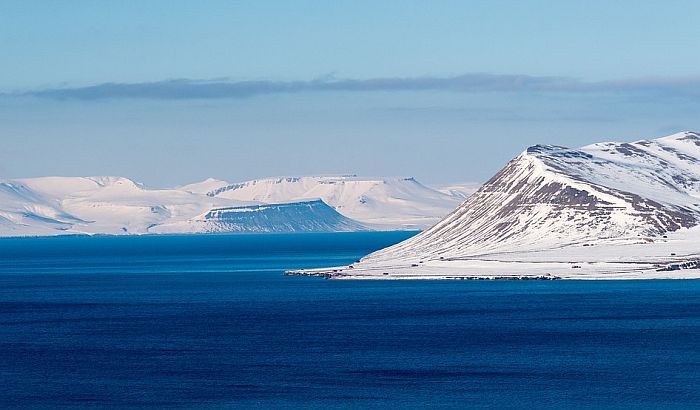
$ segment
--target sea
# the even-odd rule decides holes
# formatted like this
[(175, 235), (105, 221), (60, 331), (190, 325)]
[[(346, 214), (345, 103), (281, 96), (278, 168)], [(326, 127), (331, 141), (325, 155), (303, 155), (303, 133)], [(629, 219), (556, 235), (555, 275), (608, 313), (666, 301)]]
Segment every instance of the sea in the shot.
[(0, 239), (0, 408), (239, 409), (441, 409), (464, 408), (527, 409), (700, 409), (700, 281), (348, 281), (283, 275), (284, 270), (349, 264), (368, 253), (410, 237), (416, 232), (366, 232), (362, 233), (65, 237)]

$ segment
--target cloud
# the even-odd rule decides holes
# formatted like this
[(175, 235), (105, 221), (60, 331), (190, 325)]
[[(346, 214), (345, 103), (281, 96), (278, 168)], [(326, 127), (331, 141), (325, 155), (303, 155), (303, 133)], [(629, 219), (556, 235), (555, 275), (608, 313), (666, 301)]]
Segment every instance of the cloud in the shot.
[(51, 88), (15, 93), (5, 93), (4, 96), (25, 96), (54, 99), (96, 100), (115, 99), (185, 100), (190, 99), (232, 99), (247, 98), (261, 95), (318, 92), (391, 92), (414, 91), (442, 91), (468, 93), (490, 93), (499, 92), (522, 93), (569, 93), (574, 94), (611, 93), (625, 95), (642, 94), (651, 97), (671, 97), (700, 98), (700, 77), (631, 79), (614, 81), (590, 82), (568, 77), (490, 74), (486, 73), (473, 73), (449, 77), (411, 77), (352, 79), (336, 79), (332, 76), (306, 81), (278, 81), (268, 80), (246, 81), (180, 79), (138, 83), (106, 83), (81, 87)]

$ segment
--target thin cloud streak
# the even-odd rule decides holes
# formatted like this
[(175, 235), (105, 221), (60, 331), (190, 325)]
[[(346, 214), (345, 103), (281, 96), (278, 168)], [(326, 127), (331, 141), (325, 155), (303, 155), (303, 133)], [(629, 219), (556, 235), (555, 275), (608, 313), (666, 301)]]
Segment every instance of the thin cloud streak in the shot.
[(254, 81), (200, 80), (180, 79), (138, 83), (106, 83), (81, 87), (52, 88), (15, 93), (6, 93), (0, 95), (33, 97), (64, 100), (144, 99), (157, 100), (220, 99), (238, 99), (271, 94), (288, 94), (318, 92), (391, 92), (414, 91), (437, 91), (471, 93), (493, 93), (497, 92), (541, 94), (558, 93), (580, 94), (605, 93), (628, 95), (638, 94), (657, 97), (700, 98), (700, 77), (678, 78), (656, 78), (595, 82), (589, 82), (567, 77), (489, 74), (485, 73), (474, 73), (450, 77), (378, 78), (370, 79), (319, 79), (307, 81), (283, 81), (261, 80)]

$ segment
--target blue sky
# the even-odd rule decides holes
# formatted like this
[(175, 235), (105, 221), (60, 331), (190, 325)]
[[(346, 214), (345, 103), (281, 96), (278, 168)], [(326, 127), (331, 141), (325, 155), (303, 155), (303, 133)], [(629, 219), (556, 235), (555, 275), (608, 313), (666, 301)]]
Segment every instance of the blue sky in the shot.
[(423, 2), (301, 1), (277, 2), (77, 1), (0, 1), (0, 141), (0, 177), (114, 174), (128, 176), (155, 186), (176, 185), (212, 176), (232, 180), (278, 175), (353, 173), (364, 175), (408, 175), (429, 183), (484, 180), (529, 144), (548, 143), (576, 146), (607, 139), (629, 140), (657, 136), (685, 129), (700, 129), (700, 55), (698, 50), (700, 3), (692, 1), (567, 2), (555, 1)]

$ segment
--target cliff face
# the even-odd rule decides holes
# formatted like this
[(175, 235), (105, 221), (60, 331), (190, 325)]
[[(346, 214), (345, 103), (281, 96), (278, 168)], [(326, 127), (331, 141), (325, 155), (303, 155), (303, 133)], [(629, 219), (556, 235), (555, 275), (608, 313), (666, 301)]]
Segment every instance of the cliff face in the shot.
[(368, 230), (364, 226), (340, 214), (321, 200), (298, 202), (284, 204), (257, 205), (242, 207), (224, 208), (211, 210), (203, 217), (202, 226), (206, 232), (335, 232)]

